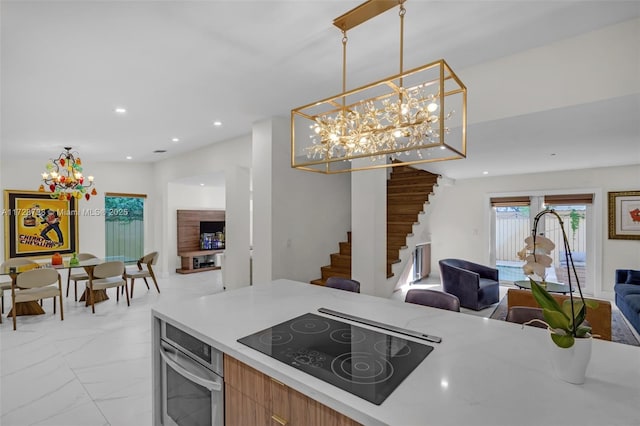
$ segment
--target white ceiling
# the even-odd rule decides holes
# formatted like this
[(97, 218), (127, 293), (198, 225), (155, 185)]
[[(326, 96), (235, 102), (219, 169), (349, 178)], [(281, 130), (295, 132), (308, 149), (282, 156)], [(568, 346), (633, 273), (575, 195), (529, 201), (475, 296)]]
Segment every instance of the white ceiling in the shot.
[[(178, 1), (55, 1), (1, 0), (1, 145), (3, 161), (40, 154), (47, 159), (69, 145), (81, 153), (84, 161), (125, 161), (127, 154), (139, 162), (152, 162), (251, 132), (252, 122), (276, 115), (288, 116), (292, 108), (341, 92), (341, 34), (330, 22), (361, 1)], [(406, 3), (405, 36), (405, 69), (444, 57), (455, 70), (475, 65), (640, 16), (640, 1), (492, 1), (433, 1), (411, 0)], [(640, 98), (637, 94), (602, 102), (469, 125), (468, 159), (427, 165), (428, 169), (455, 178), (474, 177), (489, 169), (492, 175), (640, 163), (639, 142)], [(388, 12), (349, 32), (348, 86), (352, 88), (398, 72), (398, 13)], [(531, 152), (512, 149), (513, 139), (520, 140)], [(112, 111), (119, 105), (128, 109), (127, 115), (117, 115)], [(224, 124), (219, 128), (211, 124), (217, 119)], [(531, 162), (537, 156), (542, 162)]]

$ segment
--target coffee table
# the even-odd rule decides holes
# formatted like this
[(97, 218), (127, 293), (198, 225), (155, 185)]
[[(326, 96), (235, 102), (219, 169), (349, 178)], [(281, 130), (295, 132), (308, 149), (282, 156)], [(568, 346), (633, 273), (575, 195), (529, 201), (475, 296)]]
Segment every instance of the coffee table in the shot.
[[(559, 293), (566, 294), (570, 292), (568, 285), (560, 283), (548, 282), (546, 282), (546, 287), (544, 287), (548, 292), (553, 293)], [(518, 287), (522, 289), (531, 289), (531, 284), (529, 280), (521, 280), (513, 282)]]

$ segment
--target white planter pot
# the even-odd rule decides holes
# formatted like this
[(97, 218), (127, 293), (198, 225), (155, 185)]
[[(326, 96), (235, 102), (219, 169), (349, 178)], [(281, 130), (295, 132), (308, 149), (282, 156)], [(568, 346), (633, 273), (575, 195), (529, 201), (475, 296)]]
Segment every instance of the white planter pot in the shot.
[(560, 379), (573, 384), (584, 384), (586, 371), (591, 357), (592, 343), (592, 338), (576, 338), (573, 346), (569, 348), (560, 348), (549, 337), (550, 353), (551, 362), (556, 375)]

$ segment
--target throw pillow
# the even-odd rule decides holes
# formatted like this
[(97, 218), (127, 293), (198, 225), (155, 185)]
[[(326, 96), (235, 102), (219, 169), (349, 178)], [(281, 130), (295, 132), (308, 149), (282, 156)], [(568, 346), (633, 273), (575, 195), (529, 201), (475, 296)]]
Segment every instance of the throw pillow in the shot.
[(625, 283), (628, 284), (636, 284), (640, 285), (640, 271), (636, 270), (629, 270), (628, 272), (627, 279)]

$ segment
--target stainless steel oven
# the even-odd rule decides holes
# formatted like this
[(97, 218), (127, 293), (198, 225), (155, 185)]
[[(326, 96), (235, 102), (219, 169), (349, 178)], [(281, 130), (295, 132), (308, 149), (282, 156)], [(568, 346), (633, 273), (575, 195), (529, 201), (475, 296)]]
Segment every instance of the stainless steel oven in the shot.
[(224, 426), (224, 401), (223, 360), (222, 353), (209, 345), (172, 325), (162, 321), (161, 325), (160, 356), (162, 392), (162, 425), (167, 426)]

